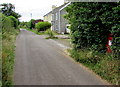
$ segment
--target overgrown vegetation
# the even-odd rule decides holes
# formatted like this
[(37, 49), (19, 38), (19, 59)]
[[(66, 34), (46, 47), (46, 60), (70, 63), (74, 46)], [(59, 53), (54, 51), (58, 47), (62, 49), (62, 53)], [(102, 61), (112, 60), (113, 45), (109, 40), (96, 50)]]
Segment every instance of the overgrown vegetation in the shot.
[(15, 43), (16, 35), (18, 34), (18, 30), (14, 30), (3, 34), (2, 37), (2, 85), (12, 85), (13, 83), (13, 72), (14, 62), (15, 52), (14, 54), (15, 48)]
[(0, 26), (2, 29), (2, 31), (0, 31), (2, 38), (1, 37), (2, 41), (2, 60), (1, 58), (2, 62), (2, 85), (5, 86), (9, 87), (9, 86), (13, 84), (13, 74), (14, 60), (15, 52), (14, 54), (15, 48), (15, 42), (16, 36), (18, 33), (19, 32), (18, 27), (18, 19), (16, 19), (20, 17), (20, 15), (16, 13), (11, 9), (13, 9), (12, 5), (13, 6), (12, 4), (3, 4), (1, 5), (0, 6), (3, 6), (1, 10), (2, 13), (0, 15), (0, 23), (3, 23)]
[(93, 70), (95, 72), (103, 78), (111, 83), (115, 85), (118, 85), (120, 81), (120, 75), (119, 71), (120, 67), (119, 66), (120, 60), (116, 59), (113, 59), (113, 55), (100, 53), (92, 50), (83, 49), (79, 50), (71, 49), (73, 50), (68, 50), (68, 53), (69, 51), (71, 57), (76, 61), (79, 62)]
[(8, 16), (12, 21), (12, 28), (13, 26), (16, 30), (18, 27), (18, 20), (13, 16)]
[[(2, 72), (2, 33), (0, 29), (0, 72)], [(0, 73), (0, 87), (2, 86), (2, 73)], [(0, 20), (0, 28), (1, 26), (1, 19)], [(1, 18), (1, 15), (0, 17)]]
[[(48, 22), (38, 22), (38, 23), (34, 25), (32, 24), (31, 26), (32, 26), (33, 28), (29, 28), (30, 25), (27, 25), (33, 23), (31, 22), (32, 20), (30, 22), (22, 22), (20, 23), (20, 27), (27, 29), (27, 30), (31, 31), (39, 35), (48, 35), (48, 37), (46, 37), (46, 39), (50, 39), (51, 38), (51, 39), (57, 39), (57, 37), (55, 37), (55, 35), (56, 33), (52, 31), (50, 28), (51, 27), (51, 23)], [(34, 29), (33, 29), (34, 28)]]
[(27, 29), (25, 28), (30, 29), (34, 29), (35, 28), (35, 24), (33, 22), (36, 20), (32, 19), (30, 21), (26, 22), (23, 21), (22, 23), (21, 21), (19, 26), (20, 28), (24, 28)]
[[(70, 25), (71, 32), (71, 36), (74, 50), (70, 51), (71, 55), (76, 61), (80, 62), (94, 70), (97, 73), (102, 77), (114, 84), (119, 84), (119, 70), (120, 68), (118, 64), (120, 60), (120, 18), (119, 14), (120, 12), (120, 2), (102, 3), (96, 2), (72, 2), (71, 5), (66, 8), (67, 13), (68, 13), (65, 17), (69, 22), (71, 26)], [(106, 46), (108, 43), (108, 35), (111, 34), (113, 35), (112, 45), (111, 47), (112, 51), (111, 55), (107, 55), (106, 52), (107, 47)]]
[(41, 31), (45, 31), (51, 27), (51, 23), (47, 22), (40, 22), (36, 24), (35, 27), (39, 33), (40, 30)]
[(57, 37), (55, 37), (55, 33), (50, 29), (48, 29), (45, 31), (45, 35), (46, 34), (49, 36), (45, 39), (57, 39)]
[(39, 35), (45, 35), (45, 32), (39, 32), (35, 29), (26, 29), (28, 30), (35, 33)]
[(34, 19), (31, 19), (27, 24), (26, 28), (27, 26), (30, 30), (31, 29), (35, 28), (35, 24), (33, 24)]
[(119, 14), (120, 10), (120, 2), (105, 3), (101, 3), (95, 2), (94, 3), (88, 2), (76, 2), (78, 3), (73, 3), (65, 9), (69, 13), (66, 16), (66, 17), (71, 25), (71, 31), (72, 41), (74, 44), (74, 48), (78, 49), (85, 48), (92, 48), (93, 50), (97, 50), (102, 51), (106, 50), (106, 45), (108, 41), (108, 34), (112, 33), (113, 35), (113, 44), (115, 47), (115, 51), (116, 49), (119, 53), (120, 45), (120, 26), (120, 18)]

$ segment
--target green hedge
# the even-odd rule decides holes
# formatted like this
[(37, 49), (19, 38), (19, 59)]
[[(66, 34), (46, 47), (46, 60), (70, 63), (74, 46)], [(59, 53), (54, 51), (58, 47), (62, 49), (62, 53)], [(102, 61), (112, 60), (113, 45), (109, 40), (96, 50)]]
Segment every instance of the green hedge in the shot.
[(114, 34), (113, 35), (113, 45), (114, 52), (120, 53), (120, 15), (119, 17), (120, 11), (120, 2), (112, 2), (108, 3), (106, 2), (102, 3), (96, 2), (73, 2), (71, 5), (66, 8), (67, 13), (69, 13), (64, 17), (69, 20), (69, 22), (71, 25), (71, 35), (73, 44), (75, 49), (92, 48), (94, 50), (100, 51), (102, 52), (106, 51), (106, 47), (108, 35), (110, 33)]
[(40, 22), (36, 24), (35, 27), (38, 31), (39, 32), (40, 31), (44, 31), (50, 28), (51, 27), (51, 23), (47, 22)]

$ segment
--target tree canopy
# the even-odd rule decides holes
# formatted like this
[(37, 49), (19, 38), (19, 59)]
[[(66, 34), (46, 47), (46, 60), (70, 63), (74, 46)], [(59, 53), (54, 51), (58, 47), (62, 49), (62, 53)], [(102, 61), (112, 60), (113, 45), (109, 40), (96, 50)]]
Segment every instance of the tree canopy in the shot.
[(21, 18), (21, 15), (15, 12), (15, 6), (13, 4), (9, 3), (8, 4), (6, 3), (2, 3), (4, 4), (0, 4), (1, 10), (0, 8), (0, 12), (7, 16), (14, 16), (17, 20), (20, 16)]

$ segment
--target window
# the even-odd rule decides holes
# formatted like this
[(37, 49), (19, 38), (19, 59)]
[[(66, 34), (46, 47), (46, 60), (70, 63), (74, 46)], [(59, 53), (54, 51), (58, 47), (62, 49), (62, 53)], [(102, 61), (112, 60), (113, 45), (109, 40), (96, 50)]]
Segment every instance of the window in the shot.
[(54, 14), (52, 14), (52, 20), (54, 18)]
[(57, 16), (58, 16), (56, 12), (56, 19), (56, 21), (58, 17)]

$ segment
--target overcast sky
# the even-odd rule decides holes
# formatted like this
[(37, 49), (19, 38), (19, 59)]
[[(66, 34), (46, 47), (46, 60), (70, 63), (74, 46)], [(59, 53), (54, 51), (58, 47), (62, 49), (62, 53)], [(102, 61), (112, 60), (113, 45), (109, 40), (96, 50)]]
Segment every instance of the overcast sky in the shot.
[(1, 0), (3, 1), (0, 0), (0, 4), (5, 3), (11, 3), (15, 5), (15, 11), (23, 16), (20, 18), (20, 21), (29, 21), (31, 18), (31, 12), (32, 14), (32, 19), (43, 19), (43, 16), (47, 13), (52, 10), (52, 5), (56, 5), (59, 6), (63, 4), (64, 4), (64, 0)]

